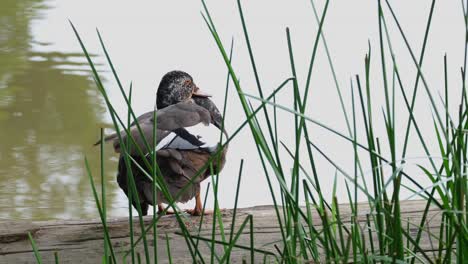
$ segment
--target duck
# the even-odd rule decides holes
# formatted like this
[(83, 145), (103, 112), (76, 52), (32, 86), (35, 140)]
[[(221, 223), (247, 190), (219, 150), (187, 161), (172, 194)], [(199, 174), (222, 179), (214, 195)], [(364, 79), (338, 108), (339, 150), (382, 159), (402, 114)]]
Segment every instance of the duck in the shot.
[[(168, 72), (162, 77), (157, 90), (156, 109), (143, 114), (136, 119), (130, 126), (129, 131), (135, 142), (123, 148), (120, 142), (127, 142), (128, 134), (124, 131), (119, 132), (123, 141), (119, 140), (116, 133), (106, 137), (104, 141), (112, 141), (115, 152), (120, 154), (118, 164), (117, 181), (119, 186), (128, 197), (129, 192), (128, 169), (132, 172), (137, 190), (142, 215), (148, 215), (149, 205), (158, 206), (158, 214), (164, 211), (163, 203), (168, 204), (170, 201), (158, 189), (156, 193), (157, 201), (153, 201), (153, 182), (146, 176), (152, 174), (145, 169), (147, 175), (142, 170), (147, 167), (144, 158), (152, 165), (150, 153), (154, 150), (146, 148), (148, 146), (156, 151), (156, 162), (160, 170), (160, 175), (167, 185), (170, 194), (174, 199), (184, 187), (188, 185), (175, 202), (185, 203), (195, 198), (195, 207), (185, 211), (191, 215), (196, 216), (202, 215), (201, 188), (200, 184), (212, 174), (218, 174), (225, 165), (228, 146), (219, 144), (221, 133), (227, 138), (227, 133), (224, 128), (222, 115), (208, 94), (204, 93), (194, 82), (192, 76), (185, 72), (176, 70)], [(156, 140), (153, 141), (154, 112), (156, 111)], [(130, 166), (127, 167), (125, 159), (126, 152), (130, 155)], [(136, 199), (132, 199), (133, 206), (137, 209)], [(142, 132), (138, 131), (137, 122)], [(224, 148), (218, 151), (220, 147)]]

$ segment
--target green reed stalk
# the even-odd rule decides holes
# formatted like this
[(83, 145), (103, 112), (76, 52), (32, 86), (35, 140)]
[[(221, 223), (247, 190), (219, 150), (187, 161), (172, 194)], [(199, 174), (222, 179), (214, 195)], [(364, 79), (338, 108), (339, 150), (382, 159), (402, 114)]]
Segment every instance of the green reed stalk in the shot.
[[(153, 169), (152, 172), (152, 188), (153, 210), (153, 219), (152, 217), (153, 222), (156, 222), (156, 218), (158, 208), (157, 188), (156, 179), (157, 175), (155, 169)], [(154, 263), (156, 264), (158, 263), (157, 242), (157, 227), (156, 223), (153, 227), (153, 253)], [(153, 129), (152, 134), (153, 138), (152, 147), (157, 145), (156, 139), (157, 123), (157, 118), (156, 103), (155, 105), (155, 109), (153, 112)], [(151, 153), (152, 169), (157, 167), (156, 160), (156, 154), (153, 150)], [(170, 248), (168, 248), (168, 254), (170, 257)], [(130, 244), (133, 245), (133, 242)], [(167, 239), (167, 233), (166, 236)]]
[(113, 263), (117, 263), (110, 237), (109, 231), (107, 227), (107, 224), (104, 218), (103, 212), (96, 189), (94, 183), (93, 177), (91, 172), (87, 158), (85, 156), (85, 165), (92, 189), (96, 205), (103, 227), (104, 236), (105, 240), (109, 246), (109, 248), (111, 256)]
[(30, 232), (28, 232), (28, 238), (32, 247), (36, 261), (38, 264), (42, 264), (42, 259), (40, 253), (34, 240)]
[(166, 232), (165, 236), (166, 240), (167, 251), (169, 264), (170, 262), (171, 264), (173, 263), (172, 260), (170, 245), (169, 238)]
[[(202, 212), (202, 214), (200, 218), (199, 225), (197, 231), (197, 236), (199, 236), (201, 231), (202, 226), (204, 217), (205, 215), (205, 211), (208, 195), (210, 188), (210, 183), (208, 183), (207, 186), (206, 190), (205, 195)], [(199, 240), (200, 239), (196, 238), (196, 243), (193, 250), (198, 251)]]
[[(105, 220), (107, 219), (106, 206), (106, 191), (105, 187), (104, 158), (104, 146), (102, 143), (100, 146), (100, 162), (101, 188), (101, 198), (103, 209), (103, 215)], [(104, 241), (104, 263), (107, 263), (109, 256), (108, 250), (108, 246), (106, 241)], [(100, 138), (101, 142), (103, 141), (104, 137), (104, 132), (102, 127), (100, 130)]]
[[(133, 245), (134, 237), (133, 214), (133, 210), (132, 206), (133, 196), (139, 194), (135, 193), (134, 193), (132, 188), (131, 187), (128, 191), (128, 202), (129, 222), (129, 229), (130, 245)], [(129, 99), (129, 103), (131, 106), (132, 96), (132, 90), (133, 86), (131, 82), (129, 89), (128, 97)], [(130, 248), (131, 254), (131, 256), (132, 264), (136, 263), (135, 262), (135, 251), (133, 247)], [(129, 109), (127, 112), (127, 126), (130, 127), (131, 114)], [(127, 145), (130, 145), (130, 138), (127, 138)], [(101, 146), (103, 145), (102, 143)]]
[[(230, 232), (229, 237), (229, 244), (227, 245), (233, 245), (233, 239), (234, 229), (236, 221), (237, 211), (238, 202), (240, 187), (243, 169), (244, 160), (242, 159), (241, 159), (239, 171), (237, 184), (236, 187), (236, 193), (234, 202), (234, 206), (232, 216)], [(230, 263), (231, 251), (226, 249), (225, 250), (225, 254), (224, 252), (228, 264)]]

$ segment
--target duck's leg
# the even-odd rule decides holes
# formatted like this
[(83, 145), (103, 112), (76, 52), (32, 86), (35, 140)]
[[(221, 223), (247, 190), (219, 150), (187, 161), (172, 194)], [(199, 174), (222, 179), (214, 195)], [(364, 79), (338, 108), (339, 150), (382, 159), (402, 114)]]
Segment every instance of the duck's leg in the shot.
[(194, 214), (192, 215), (198, 215), (198, 216), (202, 214), (202, 209), (203, 211), (202, 205), (201, 198), (199, 190), (196, 195), (196, 202), (194, 210)]
[(162, 204), (160, 203), (157, 204), (158, 210), (158, 214), (162, 214), (164, 210), (164, 208)]
[(201, 200), (200, 191), (198, 191), (195, 196), (195, 201), (196, 203), (194, 209), (190, 209), (184, 210), (188, 213), (193, 216), (201, 216), (204, 212), (204, 215), (208, 215), (212, 214), (212, 211), (205, 211), (203, 212), (202, 203)]

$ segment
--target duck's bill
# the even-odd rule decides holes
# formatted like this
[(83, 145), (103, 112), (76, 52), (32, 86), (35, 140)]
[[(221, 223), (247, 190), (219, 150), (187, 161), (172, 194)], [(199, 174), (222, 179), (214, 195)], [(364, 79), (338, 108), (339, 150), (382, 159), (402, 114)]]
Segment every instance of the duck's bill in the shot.
[(200, 89), (201, 88), (196, 87), (193, 93), (193, 96), (196, 97), (201, 97), (205, 98), (207, 97), (211, 97), (211, 95), (206, 93)]

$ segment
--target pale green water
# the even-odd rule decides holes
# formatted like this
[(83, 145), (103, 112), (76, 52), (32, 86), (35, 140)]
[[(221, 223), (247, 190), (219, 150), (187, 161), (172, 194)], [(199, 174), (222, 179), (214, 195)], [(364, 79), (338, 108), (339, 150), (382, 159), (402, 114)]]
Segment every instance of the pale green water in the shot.
[[(47, 43), (34, 43), (34, 38), (31, 34), (32, 23), (42, 19), (42, 13), (48, 9), (47, 1), (25, 1), (7, 0), (0, 3), (0, 166), (0, 219), (11, 218), (52, 218), (87, 217), (94, 212), (90, 198), (89, 182), (85, 176), (83, 154), (88, 155), (93, 164), (93, 171), (98, 172), (99, 160), (98, 152), (90, 147), (92, 143), (98, 138), (100, 125), (103, 121), (105, 110), (86, 69), (86, 65), (80, 58), (82, 53), (44, 52), (34, 51), (33, 46), (47, 46)], [(108, 170), (106, 177), (110, 204), (116, 200), (116, 186), (113, 182), (115, 170)], [(115, 163), (109, 159), (104, 162), (107, 168), (115, 167)]]
[[(199, 12), (201, 7), (198, 1), (128, 3), (111, 1), (0, 0), (0, 220), (9, 219), (98, 218), (84, 164), (84, 156), (88, 156), (98, 189), (100, 188), (99, 149), (91, 146), (99, 137), (100, 127), (109, 125), (109, 119), (77, 41), (68, 23), (68, 18), (74, 22), (97, 63), (112, 100), (120, 114), (125, 114), (126, 110), (102, 56), (95, 32), (97, 26), (101, 31), (124, 85), (134, 82), (134, 108), (138, 115), (153, 108), (155, 89), (162, 75), (169, 70), (181, 69), (191, 73), (200, 87), (213, 95), (213, 100), (222, 108), (226, 74), (225, 66)], [(267, 93), (291, 75), (284, 28), (289, 25), (292, 33), (300, 82), (304, 83), (316, 26), (309, 1), (272, 2), (265, 1), (243, 1), (263, 86)], [(373, 71), (380, 71), (375, 1), (331, 1), (325, 29), (340, 83), (349, 108), (349, 80), (364, 70), (363, 61), (370, 40), (373, 47)], [(432, 90), (443, 89), (442, 55), (447, 52), (450, 66), (449, 82), (458, 88), (450, 91), (454, 99), (459, 93), (459, 68), (463, 61), (464, 28), (460, 3), (454, 0), (438, 3), (423, 69)], [(271, 197), (253, 144), (246, 129), (231, 143), (227, 164), (221, 176), (220, 191), (221, 207), (232, 207), (240, 159), (246, 159), (239, 203), (241, 207), (271, 203)], [(323, 47), (319, 46), (316, 66), (312, 79), (309, 115), (343, 132), (346, 128)], [(226, 46), (232, 35), (235, 40), (234, 63), (247, 93), (255, 94), (256, 89), (235, 3), (208, 1)], [(399, 1), (395, 5), (413, 47), (418, 54), (430, 5), (424, 1)], [(127, 215), (127, 199), (115, 183), (116, 157), (106, 145), (105, 174), (109, 215), (113, 217)], [(329, 133), (311, 126), (313, 137), (343, 168), (352, 170), (353, 148)], [(415, 70), (393, 24), (388, 23), (403, 80), (409, 88), (413, 86)], [(226, 129), (233, 131), (244, 119), (235, 93), (231, 90), (228, 102)], [(330, 196), (336, 170), (322, 159), (317, 158), (324, 194)], [(290, 128), (291, 115), (279, 112), (279, 134), (286, 143), (293, 142)], [(419, 103), (419, 97), (415, 115), (429, 122), (419, 124), (422, 130), (433, 131), (428, 102)], [(381, 81), (376, 73), (372, 82), (376, 100), (382, 102)], [(414, 139), (407, 157), (420, 157), (423, 153)], [(291, 102), (292, 94), (289, 89), (278, 97), (278, 102), (288, 106)], [(402, 107), (397, 109), (398, 121), (405, 126), (406, 110)], [(339, 178), (338, 197), (345, 198), (343, 179)], [(291, 161), (284, 154), (284, 166), (290, 166)], [(369, 171), (368, 164), (364, 164), (365, 171)], [(213, 199), (209, 196), (209, 208)]]

